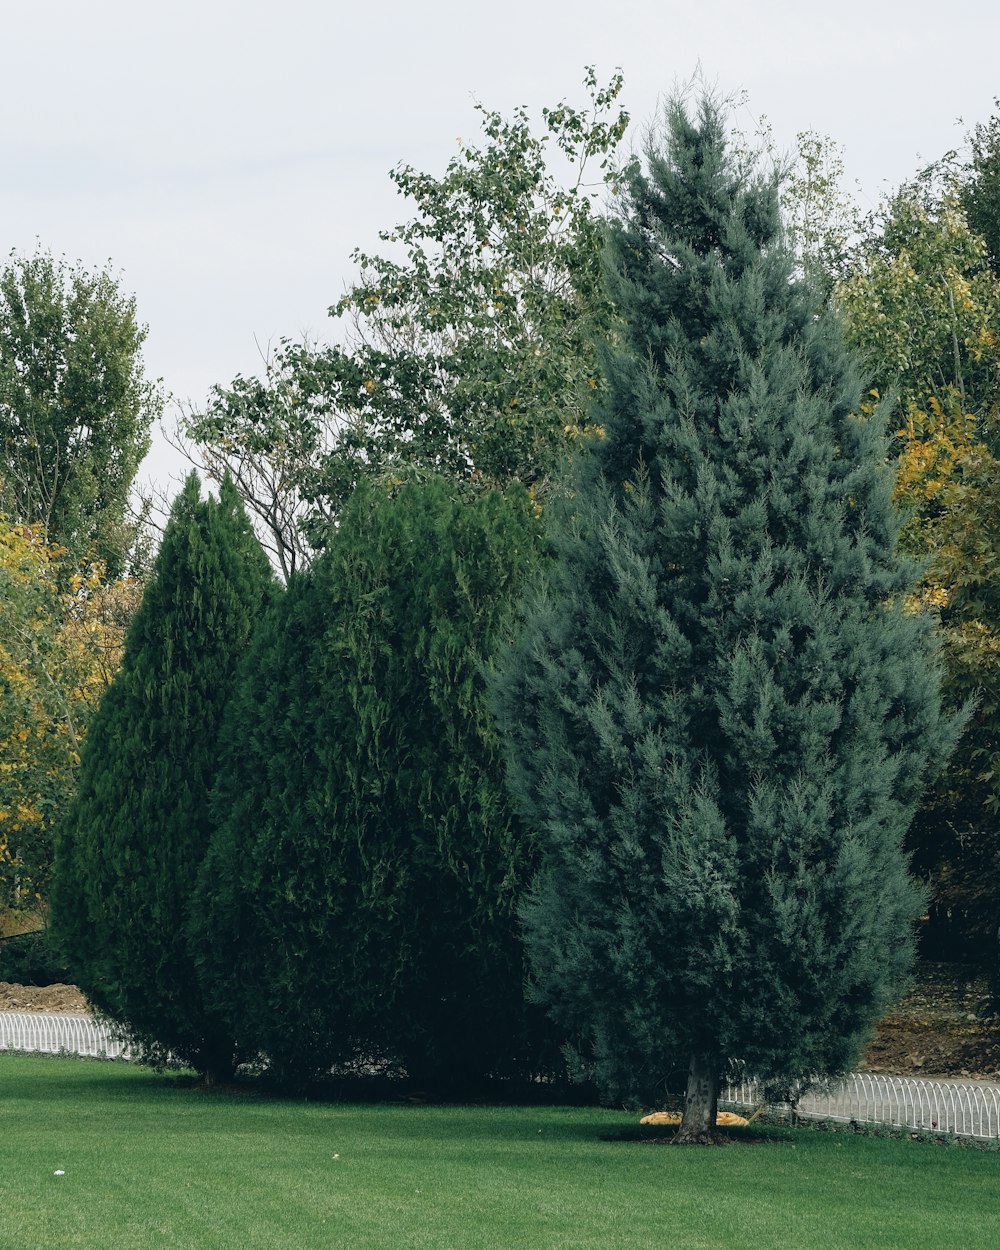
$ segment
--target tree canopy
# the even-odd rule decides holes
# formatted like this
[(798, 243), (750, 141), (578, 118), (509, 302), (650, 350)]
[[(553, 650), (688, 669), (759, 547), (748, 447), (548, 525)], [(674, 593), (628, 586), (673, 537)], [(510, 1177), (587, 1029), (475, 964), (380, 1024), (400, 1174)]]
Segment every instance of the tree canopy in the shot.
[(115, 277), (107, 271), (92, 272), (40, 252), (32, 257), (12, 257), (0, 272), (0, 510), (19, 523), (39, 526), (48, 540), (66, 547), (77, 561), (101, 560), (113, 579), (124, 571), (138, 531), (129, 511), (129, 497), (137, 469), (149, 446), (149, 429), (163, 407), (158, 388), (145, 377), (140, 351), (147, 331), (136, 319), (136, 300), (122, 292)]
[[(971, 152), (961, 187), (961, 200), (971, 228), (984, 240), (990, 266), (995, 276), (1000, 280), (1000, 115), (995, 113), (985, 122), (976, 124), (969, 137)], [(995, 107), (1000, 109), (1000, 98), (994, 100)]]
[(46, 891), (52, 863), (54, 833), (73, 799), (81, 746), (91, 718), (120, 661), (125, 633), (140, 597), (139, 585), (129, 578), (109, 582), (100, 562), (77, 568), (64, 548), (46, 541), (40, 526), (17, 525), (0, 516), (0, 874), (2, 906), (37, 910)]
[(894, 448), (898, 455), (896, 498), (906, 517), (902, 546), (922, 563), (914, 600), (938, 615), (941, 624), (946, 698), (955, 708), (970, 700), (976, 704), (946, 772), (927, 796), (909, 834), (915, 869), (933, 889), (923, 945), (926, 954), (991, 962), (997, 959), (996, 916), (997, 812), (997, 718), (1000, 700), (997, 630), (997, 574), (1000, 567), (995, 519), (1000, 381), (1000, 285), (987, 238), (996, 162), (996, 119), (972, 131), (968, 159), (951, 152), (898, 190), (866, 224), (850, 270), (833, 295), (846, 317), (849, 336), (871, 366), (879, 389), (899, 392), (902, 401)]
[(990, 411), (1000, 390), (1000, 284), (989, 266), (986, 242), (972, 229), (962, 203), (960, 184), (948, 170), (932, 166), (924, 175), (898, 189), (870, 224), (859, 246), (851, 270), (835, 290), (835, 301), (845, 310), (848, 342), (862, 354), (880, 391), (896, 390), (903, 411), (954, 391), (962, 408), (983, 418)]
[(687, 1086), (682, 1140), (702, 1140), (713, 1131), (719, 1077), (731, 1062), (766, 1080), (842, 1071), (905, 978), (920, 897), (909, 878), (901, 841), (933, 767), (949, 750), (957, 725), (941, 712), (931, 619), (906, 603), (914, 567), (898, 555), (882, 411), (859, 417), (863, 378), (843, 344), (839, 319), (817, 311), (812, 285), (794, 280), (795, 261), (783, 242), (776, 181), (740, 172), (727, 151), (724, 115), (710, 99), (693, 116), (676, 100), (668, 110), (666, 135), (629, 182), (622, 219), (611, 226), (608, 281), (621, 318), (620, 343), (603, 354), (607, 393), (595, 416), (605, 434), (584, 453), (573, 499), (552, 510), (555, 559), (495, 684), (514, 800), (538, 841), (542, 864), (522, 916), (537, 991), (575, 1041), (580, 1071), (595, 1073), (609, 1097), (653, 1100)]
[(381, 234), (389, 255), (354, 253), (360, 276), (330, 311), (346, 329), (342, 345), (320, 346), (282, 342), (261, 379), (236, 378), (230, 387), (216, 387), (204, 412), (191, 414), (184, 429), (214, 473), (231, 471), (286, 575), (325, 540), (329, 524), (362, 476), (385, 480), (442, 473), (486, 488), (516, 481), (541, 489), (557, 472), (568, 441), (587, 432), (589, 398), (603, 385), (592, 340), (613, 314), (600, 286), (601, 197), (616, 174), (613, 158), (629, 119), (616, 103), (623, 83), (618, 73), (602, 88), (591, 68), (585, 79), (590, 104), (581, 110), (565, 102), (543, 111), (543, 131), (536, 135), (523, 107), (509, 119), (478, 105), (484, 141), (463, 144), (440, 178), (401, 164), (389, 175), (415, 211), (411, 220)]
[(495, 731), (484, 705), (481, 669), (510, 613), (512, 598), (538, 557), (539, 523), (525, 491), (463, 493), (436, 477), (389, 492), (362, 483), (346, 505), (328, 549), (308, 574), (296, 576), (259, 631), (227, 715), (214, 806), (218, 825), (198, 882), (195, 923), (202, 983), (249, 1049), (265, 1054), (279, 1078), (303, 1080), (340, 1062), (393, 1060), (424, 1086), (456, 1089), (490, 1075), (537, 1072), (545, 1049), (540, 1013), (525, 1007), (516, 903), (532, 862), (532, 849), (506, 798)]
[(149, 1056), (162, 1058), (168, 1053), (207, 1072), (224, 1073), (234, 1062), (233, 1042), (200, 997), (187, 935), (194, 884), (212, 832), (208, 802), (217, 766), (217, 735), (239, 663), (273, 590), (271, 572), (232, 484), (224, 480), (217, 499), (201, 500), (198, 476), (192, 473), (174, 503), (149, 582), (127, 637), (122, 665), (95, 715), (82, 753), (78, 793), (58, 838), (52, 901), (53, 929), (77, 980), (93, 1003), (122, 1025)]

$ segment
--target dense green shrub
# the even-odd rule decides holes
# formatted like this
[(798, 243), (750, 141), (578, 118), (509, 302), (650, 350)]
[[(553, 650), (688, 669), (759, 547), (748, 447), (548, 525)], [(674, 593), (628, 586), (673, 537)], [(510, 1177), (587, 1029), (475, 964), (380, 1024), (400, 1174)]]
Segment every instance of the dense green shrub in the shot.
[(70, 978), (64, 962), (52, 943), (47, 928), (0, 939), (0, 981), (23, 985), (41, 986), (68, 982)]
[(457, 1085), (491, 1074), (536, 1068), (544, 1062), (522, 996), (523, 966), (516, 916), (517, 899), (531, 863), (531, 849), (507, 805), (493, 723), (483, 705), (482, 665), (502, 630), (525, 573), (537, 562), (539, 525), (523, 489), (463, 498), (444, 480), (432, 480), (387, 493), (361, 486), (343, 513), (328, 551), (311, 573), (294, 579), (257, 636), (228, 716), (214, 806), (220, 826), (199, 878), (194, 926), (204, 987), (245, 1042), (268, 1055), (276, 1071), (290, 1078), (365, 1056), (399, 1061), (419, 1081)]
[(52, 902), (53, 928), (76, 980), (94, 1004), (124, 1026), (153, 1058), (169, 1053), (207, 1072), (224, 1073), (233, 1061), (232, 1041), (201, 999), (186, 937), (193, 887), (212, 831), (207, 800), (216, 775), (218, 732), (237, 669), (256, 623), (274, 590), (270, 568), (232, 485), (223, 481), (218, 499), (201, 500), (198, 478), (193, 473), (175, 502), (142, 603), (128, 635), (122, 666), (95, 716), (82, 755), (78, 796), (58, 842)]

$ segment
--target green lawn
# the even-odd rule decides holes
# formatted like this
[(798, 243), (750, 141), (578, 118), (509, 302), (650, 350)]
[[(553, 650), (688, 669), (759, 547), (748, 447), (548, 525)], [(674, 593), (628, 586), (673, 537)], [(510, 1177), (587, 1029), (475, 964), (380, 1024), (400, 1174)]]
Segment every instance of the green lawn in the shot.
[(630, 1114), (585, 1108), (341, 1105), (200, 1092), (178, 1081), (125, 1065), (0, 1054), (0, 1247), (20, 1250), (174, 1248), (393, 1250), (433, 1249), (642, 1250), (647, 1247), (860, 1250), (891, 1247), (909, 1250), (995, 1250), (1000, 1243), (1000, 1154), (815, 1131), (771, 1130), (765, 1141), (692, 1149), (603, 1139), (636, 1123)]

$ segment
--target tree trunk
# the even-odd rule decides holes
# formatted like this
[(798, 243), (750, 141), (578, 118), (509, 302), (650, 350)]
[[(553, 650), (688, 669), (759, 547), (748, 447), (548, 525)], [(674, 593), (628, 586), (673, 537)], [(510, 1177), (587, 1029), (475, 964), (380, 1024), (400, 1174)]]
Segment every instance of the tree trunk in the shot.
[(206, 1041), (201, 1057), (200, 1072), (203, 1084), (208, 1088), (229, 1083), (233, 1080), (236, 1068), (235, 1043), (220, 1035)]
[(713, 1141), (716, 1128), (719, 1080), (717, 1067), (710, 1057), (699, 1053), (693, 1053), (690, 1062), (685, 1105), (681, 1124), (674, 1139), (676, 1144), (701, 1144)]
[(216, 1061), (206, 1065), (201, 1073), (202, 1084), (207, 1088), (211, 1088), (226, 1085), (232, 1082), (235, 1072), (235, 1067), (232, 1062)]

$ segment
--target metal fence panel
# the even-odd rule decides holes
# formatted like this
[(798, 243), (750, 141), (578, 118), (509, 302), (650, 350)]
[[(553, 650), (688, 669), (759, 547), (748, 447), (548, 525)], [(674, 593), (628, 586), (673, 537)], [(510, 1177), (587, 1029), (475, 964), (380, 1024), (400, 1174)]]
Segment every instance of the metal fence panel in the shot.
[[(795, 1107), (797, 1114), (810, 1118), (885, 1125), (988, 1139), (1000, 1139), (1000, 1087), (989, 1083), (936, 1080), (855, 1072), (828, 1090), (814, 1089), (802, 1095)], [(751, 1082), (729, 1085), (722, 1093), (722, 1100), (744, 1106), (757, 1105), (762, 1101), (759, 1089)]]
[(22, 1051), (57, 1054), (64, 1053), (112, 1059), (131, 1057), (128, 1047), (114, 1036), (107, 1025), (86, 1015), (53, 1014), (0, 1011), (0, 1050)]
[[(804, 1093), (794, 1108), (798, 1115), (811, 1118), (885, 1125), (988, 1139), (1000, 1139), (1000, 1086), (984, 1082), (941, 1081), (856, 1072), (828, 1090), (816, 1089)], [(131, 1059), (129, 1047), (114, 1036), (108, 1024), (85, 1015), (0, 1011), (0, 1050), (79, 1055), (111, 1059)], [(759, 1087), (750, 1082), (728, 1084), (721, 1092), (719, 1101), (742, 1107), (755, 1107), (763, 1101)]]

